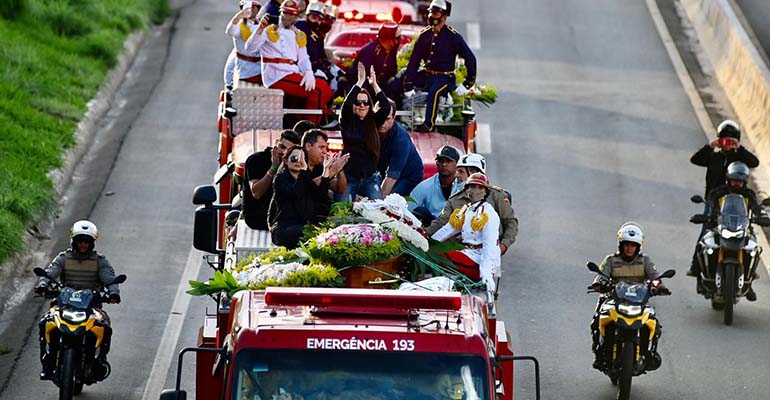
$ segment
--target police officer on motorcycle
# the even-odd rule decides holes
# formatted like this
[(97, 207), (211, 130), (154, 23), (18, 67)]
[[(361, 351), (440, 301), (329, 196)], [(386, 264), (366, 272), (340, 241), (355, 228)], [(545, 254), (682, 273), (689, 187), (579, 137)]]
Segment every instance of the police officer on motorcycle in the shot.
[[(644, 239), (644, 233), (640, 225), (635, 222), (625, 222), (619, 229), (617, 233), (618, 251), (605, 257), (599, 267), (601, 272), (616, 281), (624, 281), (632, 283), (642, 283), (648, 280), (658, 279), (659, 274), (650, 257), (640, 252)], [(598, 325), (599, 315), (598, 311), (607, 297), (601, 296), (591, 326), (592, 330), (594, 357), (593, 367), (601, 370), (603, 360), (601, 356), (603, 349), (600, 343), (600, 335)], [(602, 291), (604, 284), (602, 275), (597, 275), (592, 285), (592, 289), (598, 292)], [(658, 295), (669, 295), (670, 291), (661, 284), (658, 288)], [(653, 338), (656, 342), (660, 335), (660, 327)], [(659, 359), (659, 354), (650, 355)], [(646, 345), (641, 348), (646, 349)]]
[[(720, 208), (720, 199), (729, 194), (739, 194), (747, 200), (749, 208), (755, 216), (765, 216), (767, 215), (758, 200), (755, 192), (751, 189), (747, 187), (750, 171), (749, 167), (744, 163), (740, 161), (734, 161), (727, 167), (726, 182), (727, 183), (714, 189), (709, 193), (706, 203), (706, 209), (704, 213), (710, 216), (710, 222), (704, 224), (699, 239), (703, 236), (707, 229), (713, 229), (716, 225), (717, 220)], [(688, 276), (700, 276), (700, 268), (695, 254), (690, 269), (687, 273)], [(757, 297), (752, 287), (749, 289), (745, 296), (748, 301), (756, 301)], [(695, 252), (696, 256), (700, 251), (700, 245), (697, 243)], [(700, 279), (697, 288), (698, 294), (702, 291)], [(759, 277), (755, 274), (754, 279)]]
[[(46, 269), (47, 276), (53, 279), (59, 279), (63, 286), (70, 287), (77, 290), (86, 289), (99, 290), (104, 284), (114, 281), (116, 276), (113, 268), (108, 261), (106, 257), (98, 253), (94, 249), (98, 234), (97, 226), (88, 220), (76, 221), (70, 231), (71, 241), (71, 247), (54, 258)], [(40, 345), (42, 369), (39, 377), (43, 380), (48, 380), (52, 378), (56, 362), (56, 349), (49, 349), (45, 340), (45, 330), (46, 318), (44, 317), (39, 324), (40, 332)], [(112, 331), (109, 325), (109, 316), (101, 309), (105, 326), (104, 339), (100, 348), (98, 362), (108, 370), (106, 356), (109, 351)], [(121, 300), (117, 283), (107, 287), (109, 295), (109, 303), (118, 304)], [(49, 279), (45, 277), (40, 277), (35, 288), (35, 293), (42, 296), (48, 292)]]

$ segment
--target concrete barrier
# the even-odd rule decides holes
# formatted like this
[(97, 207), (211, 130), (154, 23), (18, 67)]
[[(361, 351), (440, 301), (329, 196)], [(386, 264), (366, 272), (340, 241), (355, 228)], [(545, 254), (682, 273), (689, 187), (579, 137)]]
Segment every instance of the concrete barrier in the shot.
[(680, 0), (686, 14), (694, 29), (704, 53), (714, 69), (716, 77), (726, 94), (742, 126), (744, 135), (751, 143), (762, 165), (770, 167), (770, 71), (737, 16), (730, 0)]

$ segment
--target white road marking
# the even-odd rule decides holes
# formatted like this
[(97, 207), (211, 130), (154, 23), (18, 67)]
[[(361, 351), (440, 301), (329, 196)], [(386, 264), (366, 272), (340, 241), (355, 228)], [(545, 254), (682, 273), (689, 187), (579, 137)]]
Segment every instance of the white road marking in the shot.
[(191, 296), (185, 293), (188, 286), (188, 281), (197, 279), (202, 261), (202, 252), (191, 248), (176, 294), (172, 307), (170, 311), (162, 338), (157, 351), (149, 377), (142, 396), (142, 400), (158, 400), (165, 384), (167, 376), (171, 363), (176, 360), (176, 349), (190, 301)]
[(491, 139), (491, 131), (490, 124), (486, 123), (479, 123), (478, 128), (475, 139), (475, 152), (481, 154), (489, 154), (492, 152)]
[(474, 22), (470, 23), (467, 23), (466, 27), (467, 37), (467, 43), (471, 50), (477, 50), (481, 49), (481, 42), (480, 27), (479, 23)]
[[(715, 128), (706, 110), (702, 100), (691, 78), (688, 73), (680, 54), (666, 26), (660, 11), (655, 0), (645, 0), (659, 35), (663, 42), (664, 46), (673, 65), (677, 75), (689, 99), (704, 133), (709, 141), (716, 137)], [(762, 244), (764, 249), (770, 249), (770, 243), (761, 228), (755, 230), (758, 242)], [(770, 273), (770, 255), (763, 251), (759, 256), (769, 275)]]

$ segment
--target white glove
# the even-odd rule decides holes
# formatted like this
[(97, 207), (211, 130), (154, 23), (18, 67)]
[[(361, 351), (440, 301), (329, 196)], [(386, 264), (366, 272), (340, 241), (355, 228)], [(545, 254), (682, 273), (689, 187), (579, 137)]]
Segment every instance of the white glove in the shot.
[(461, 84), (455, 89), (455, 93), (459, 95), (460, 96), (465, 96), (469, 91), (465, 86)]
[(326, 75), (323, 71), (319, 69), (314, 72), (314, 76), (316, 76), (320, 78), (325, 80), (326, 79)]
[(404, 93), (404, 95), (406, 98), (410, 98), (414, 96), (415, 94), (415, 90), (413, 89), (409, 91)]
[(338, 67), (335, 65), (333, 63), (330, 69), (330, 73), (333, 74), (331, 75), (337, 77), (341, 76), (341, 72), (344, 77), (344, 72)]
[(316, 84), (315, 77), (312, 71), (308, 70), (304, 74), (302, 81), (301, 80), (300, 85), (304, 87), (306, 91), (311, 91), (315, 89)]

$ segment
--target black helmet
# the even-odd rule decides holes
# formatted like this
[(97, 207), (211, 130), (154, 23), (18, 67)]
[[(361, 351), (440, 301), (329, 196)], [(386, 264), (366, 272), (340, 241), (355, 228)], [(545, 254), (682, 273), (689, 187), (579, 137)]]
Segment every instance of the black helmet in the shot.
[(727, 180), (739, 180), (748, 183), (748, 180), (750, 173), (749, 167), (744, 163), (739, 161), (736, 161), (728, 164), (726, 176)]
[(721, 137), (726, 137), (733, 138), (740, 141), (741, 134), (741, 130), (739, 126), (735, 121), (730, 120), (726, 120), (719, 124), (717, 129), (718, 137), (723, 138)]

